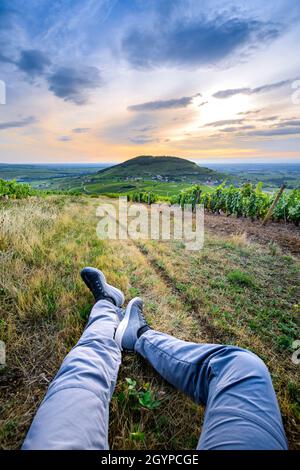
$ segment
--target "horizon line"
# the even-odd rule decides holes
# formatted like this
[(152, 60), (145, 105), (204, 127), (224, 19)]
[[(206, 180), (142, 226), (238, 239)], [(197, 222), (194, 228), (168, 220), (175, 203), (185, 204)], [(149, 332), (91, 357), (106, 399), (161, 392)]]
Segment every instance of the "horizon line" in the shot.
[[(176, 157), (185, 160), (194, 162), (198, 164), (266, 164), (287, 164), (300, 163), (300, 155), (299, 157), (289, 158), (287, 161), (286, 159), (262, 158), (258, 157), (254, 159), (241, 160), (241, 161), (235, 158), (213, 159), (189, 159), (181, 157)], [(45, 162), (27, 161), (23, 162), (15, 161), (11, 162), (5, 161), (0, 161), (0, 165), (53, 165), (60, 166), (58, 165), (85, 166), (115, 165), (117, 165), (130, 160), (137, 157), (133, 157), (128, 159), (117, 162), (113, 161), (95, 162), (73, 162), (67, 161), (59, 162), (51, 161)]]

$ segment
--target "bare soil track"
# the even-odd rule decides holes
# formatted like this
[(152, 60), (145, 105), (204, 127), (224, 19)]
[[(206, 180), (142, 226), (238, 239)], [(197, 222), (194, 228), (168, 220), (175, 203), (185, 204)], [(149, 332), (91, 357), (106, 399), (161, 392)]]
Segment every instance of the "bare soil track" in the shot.
[(262, 226), (262, 221), (251, 221), (250, 219), (229, 217), (222, 215), (213, 214), (209, 213), (205, 213), (205, 228), (209, 231), (223, 234), (234, 235), (246, 233), (248, 239), (263, 245), (267, 245), (271, 243), (275, 243), (283, 249), (295, 255), (300, 256), (300, 228), (292, 224), (284, 224), (273, 222), (268, 223), (268, 225)]

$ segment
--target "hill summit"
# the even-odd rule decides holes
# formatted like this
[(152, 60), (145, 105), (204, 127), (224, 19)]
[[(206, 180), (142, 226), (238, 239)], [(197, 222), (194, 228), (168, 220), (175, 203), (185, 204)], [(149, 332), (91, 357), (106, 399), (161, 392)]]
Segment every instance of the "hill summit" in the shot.
[(150, 156), (145, 155), (141, 156), (138, 156), (115, 166), (98, 171), (99, 178), (112, 179), (138, 179), (149, 180), (174, 181), (201, 182), (209, 180), (218, 180), (222, 179), (222, 175), (215, 171), (207, 168), (198, 166), (197, 164), (188, 160), (182, 158), (170, 156)]

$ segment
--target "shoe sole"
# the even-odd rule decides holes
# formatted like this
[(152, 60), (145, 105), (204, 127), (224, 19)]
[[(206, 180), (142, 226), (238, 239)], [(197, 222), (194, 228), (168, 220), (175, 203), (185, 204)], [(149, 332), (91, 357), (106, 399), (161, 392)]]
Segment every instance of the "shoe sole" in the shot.
[(132, 309), (132, 306), (137, 300), (142, 301), (142, 299), (138, 297), (134, 297), (128, 304), (126, 308), (125, 314), (123, 319), (120, 323), (116, 331), (115, 338), (115, 340), (122, 352), (123, 348), (122, 345), (122, 341), (124, 334), (125, 331), (129, 323)]
[[(105, 291), (109, 297), (113, 298), (116, 302), (116, 307), (120, 307), (124, 304), (125, 298), (123, 292), (117, 288), (107, 283), (106, 280), (105, 276), (102, 271), (96, 268), (89, 268), (92, 269), (98, 273), (105, 290)], [(84, 281), (88, 286), (89, 287), (88, 283), (85, 278), (81, 275)]]

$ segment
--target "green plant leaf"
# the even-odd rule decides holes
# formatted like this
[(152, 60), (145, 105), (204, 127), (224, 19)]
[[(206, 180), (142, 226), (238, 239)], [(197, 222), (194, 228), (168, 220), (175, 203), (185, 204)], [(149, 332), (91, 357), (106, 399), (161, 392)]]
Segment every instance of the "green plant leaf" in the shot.
[(144, 441), (145, 439), (145, 433), (140, 431), (136, 431), (138, 432), (134, 432), (130, 433), (130, 437), (132, 440), (139, 441)]

